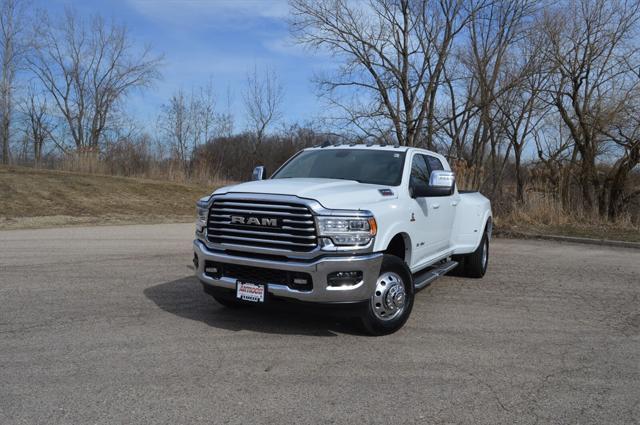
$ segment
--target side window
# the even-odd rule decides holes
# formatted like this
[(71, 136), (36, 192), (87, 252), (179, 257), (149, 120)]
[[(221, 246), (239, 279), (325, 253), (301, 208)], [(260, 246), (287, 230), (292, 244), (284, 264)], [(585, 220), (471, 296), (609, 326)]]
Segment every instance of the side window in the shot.
[(427, 158), (428, 164), (431, 171), (442, 170), (444, 170), (444, 166), (443, 166), (441, 161), (437, 158), (429, 155)]
[(412, 162), (410, 185), (428, 185), (430, 173), (429, 169), (424, 156), (422, 155), (414, 155)]

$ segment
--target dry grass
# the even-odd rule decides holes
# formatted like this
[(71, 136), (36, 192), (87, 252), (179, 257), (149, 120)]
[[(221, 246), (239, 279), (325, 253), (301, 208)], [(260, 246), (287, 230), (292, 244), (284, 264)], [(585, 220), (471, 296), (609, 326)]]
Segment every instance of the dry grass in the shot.
[[(151, 180), (15, 167), (0, 167), (0, 229), (51, 227), (71, 225), (94, 225), (136, 223), (155, 223), (189, 221), (194, 220), (194, 204), (198, 198), (229, 182), (205, 185), (184, 184)], [(496, 229), (503, 232), (517, 232), (589, 237), (640, 242), (640, 227), (628, 217), (623, 217), (615, 225), (581, 215), (579, 206), (570, 212), (564, 211), (558, 201), (530, 191), (524, 204), (511, 207), (506, 211), (501, 211), (498, 205), (494, 206)]]
[(509, 212), (498, 212), (495, 221), (497, 231), (508, 232), (520, 232), (525, 233), (585, 237), (599, 239), (619, 240), (635, 242), (640, 242), (640, 226), (633, 223), (630, 216), (623, 216), (615, 223), (606, 222), (596, 217), (591, 217), (581, 213), (582, 209), (578, 204), (572, 211), (565, 211), (560, 202), (549, 196), (545, 196), (540, 193), (534, 193), (528, 192), (524, 204), (515, 204)]
[[(640, 225), (637, 221), (638, 214), (636, 213), (636, 224), (629, 214), (619, 217), (615, 224), (603, 220), (596, 216), (592, 217), (584, 214), (578, 196), (574, 196), (576, 205), (568, 211), (563, 208), (561, 202), (548, 193), (534, 191), (531, 187), (527, 188), (524, 203), (517, 203), (515, 197), (515, 184), (504, 183), (502, 188), (504, 201), (492, 204), (497, 232), (505, 234), (512, 233), (521, 233), (544, 235), (556, 235), (640, 242)], [(452, 166), (456, 173), (456, 180), (459, 187), (472, 187), (474, 174), (478, 174), (481, 181), (484, 177), (485, 169), (468, 168), (464, 161), (453, 161)]]
[(195, 209), (195, 201), (200, 197), (212, 192), (219, 185), (202, 186), (147, 180), (46, 170), (36, 170), (20, 167), (0, 167), (0, 228), (5, 229), (33, 227), (47, 227), (78, 224), (153, 223), (174, 221), (189, 221), (194, 219)]

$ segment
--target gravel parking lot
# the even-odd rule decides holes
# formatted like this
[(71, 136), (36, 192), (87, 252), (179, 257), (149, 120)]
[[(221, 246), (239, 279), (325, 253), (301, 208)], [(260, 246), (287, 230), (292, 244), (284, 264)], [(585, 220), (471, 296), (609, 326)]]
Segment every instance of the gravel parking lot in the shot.
[(0, 231), (0, 423), (488, 423), (638, 423), (640, 419), (640, 250), (549, 242), (512, 240), (494, 240), (488, 274), (481, 281), (444, 277), (419, 293), (410, 322), (395, 335), (377, 338), (362, 336), (350, 321), (298, 310), (226, 310), (204, 294), (190, 267), (192, 224)]

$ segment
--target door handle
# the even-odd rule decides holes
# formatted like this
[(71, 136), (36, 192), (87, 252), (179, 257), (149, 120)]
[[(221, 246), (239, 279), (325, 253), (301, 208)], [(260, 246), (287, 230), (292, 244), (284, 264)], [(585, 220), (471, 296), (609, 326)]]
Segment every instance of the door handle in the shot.
[(440, 206), (441, 205), (437, 203), (433, 203), (435, 204), (432, 204), (433, 209), (438, 209)]
[(453, 206), (457, 206), (459, 202), (460, 201), (454, 200), (456, 201), (452, 201), (451, 204)]

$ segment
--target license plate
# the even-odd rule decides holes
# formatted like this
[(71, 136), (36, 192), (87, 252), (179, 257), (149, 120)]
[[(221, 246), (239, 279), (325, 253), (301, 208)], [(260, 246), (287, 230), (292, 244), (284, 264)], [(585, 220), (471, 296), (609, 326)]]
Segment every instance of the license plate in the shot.
[(238, 299), (252, 302), (261, 303), (265, 301), (266, 286), (264, 285), (245, 282), (238, 281), (236, 282), (237, 288), (236, 295)]

